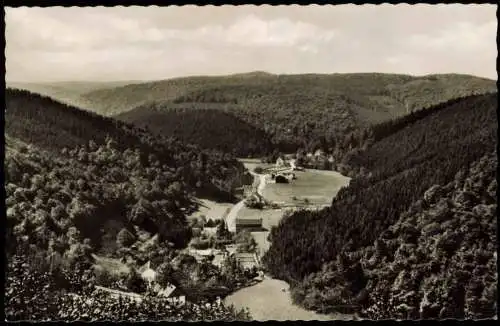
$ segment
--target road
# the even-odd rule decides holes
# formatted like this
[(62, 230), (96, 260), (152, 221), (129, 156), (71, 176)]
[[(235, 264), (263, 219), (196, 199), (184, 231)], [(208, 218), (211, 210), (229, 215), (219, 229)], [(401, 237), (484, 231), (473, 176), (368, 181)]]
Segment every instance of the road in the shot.
[[(232, 207), (225, 219), (227, 227), (230, 232), (236, 232), (236, 219), (240, 210), (244, 207), (244, 203), (245, 199), (243, 199)], [(257, 193), (262, 196), (263, 195), (263, 191), (265, 187), (266, 181), (266, 175), (261, 174), (257, 174), (252, 171), (250, 171), (250, 172), (256, 180), (259, 180), (259, 183), (257, 187)]]
[[(265, 276), (263, 281), (256, 284), (237, 291), (228, 296), (225, 300), (226, 304), (233, 304), (237, 309), (248, 308), (254, 320), (260, 321), (275, 320), (281, 321), (292, 320), (350, 320), (355, 319), (355, 316), (336, 313), (326, 315), (307, 310), (294, 304), (293, 304), (290, 294), (290, 287), (286, 282)], [(258, 179), (257, 191), (262, 197), (267, 182), (265, 174), (257, 174), (252, 171), (251, 172), (257, 182)], [(228, 224), (232, 225), (234, 231), (236, 217), (242, 207), (244, 207), (244, 201), (241, 201), (233, 208), (228, 216)], [(269, 245), (267, 238), (267, 232), (252, 232), (253, 237), (261, 237), (257, 241), (259, 244), (260, 249), (267, 250), (268, 245), (264, 247), (261, 243), (265, 241)], [(270, 215), (278, 213), (281, 219), (283, 210), (282, 208), (278, 210), (263, 210), (264, 219), (274, 220), (276, 217)], [(311, 206), (306, 208), (313, 208)]]

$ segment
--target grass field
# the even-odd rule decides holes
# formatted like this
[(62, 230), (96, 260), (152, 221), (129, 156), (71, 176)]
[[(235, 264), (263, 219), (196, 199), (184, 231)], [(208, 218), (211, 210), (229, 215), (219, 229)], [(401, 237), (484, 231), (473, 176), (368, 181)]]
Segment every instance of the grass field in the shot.
[(275, 164), (263, 163), (262, 163), (260, 159), (239, 159), (239, 161), (241, 161), (248, 170), (253, 172), (256, 167), (260, 167), (264, 169), (266, 169), (271, 168), (275, 166)]
[(216, 220), (221, 219), (226, 215), (227, 211), (231, 209), (235, 205), (230, 203), (217, 203), (217, 202), (205, 199), (199, 199), (200, 203), (200, 209), (196, 212), (190, 215), (188, 218), (194, 217), (198, 217), (204, 215), (208, 219)]
[(293, 196), (297, 198), (299, 202), (307, 197), (311, 205), (330, 205), (333, 198), (342, 187), (347, 185), (350, 179), (334, 171), (308, 170), (304, 171), (294, 171), (297, 177), (297, 179), (288, 184), (282, 184), (270, 183), (266, 185), (263, 194), (265, 199), (275, 202), (292, 205), (297, 204), (297, 200), (293, 200)]

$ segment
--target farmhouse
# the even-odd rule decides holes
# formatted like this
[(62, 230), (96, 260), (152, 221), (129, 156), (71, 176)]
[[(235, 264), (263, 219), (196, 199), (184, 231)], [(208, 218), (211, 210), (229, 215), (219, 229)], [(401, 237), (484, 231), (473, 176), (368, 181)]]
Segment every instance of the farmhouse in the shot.
[(236, 233), (240, 232), (242, 230), (256, 231), (260, 231), (262, 228), (262, 218), (258, 219), (249, 219), (237, 218), (236, 221)]
[(198, 249), (189, 249), (189, 254), (197, 260), (195, 261), (201, 262), (208, 258), (212, 256), (214, 256), (219, 252), (218, 250), (210, 249), (206, 249), (202, 250)]

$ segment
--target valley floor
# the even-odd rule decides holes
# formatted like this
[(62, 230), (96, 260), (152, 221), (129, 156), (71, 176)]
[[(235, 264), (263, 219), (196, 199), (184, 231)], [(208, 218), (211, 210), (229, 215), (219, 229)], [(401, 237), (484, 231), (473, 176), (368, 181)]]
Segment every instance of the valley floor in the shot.
[[(236, 217), (255, 218), (263, 218), (263, 226), (266, 231), (251, 232), (258, 245), (258, 252), (261, 257), (268, 249), (270, 244), (267, 238), (272, 227), (278, 225), (286, 209), (305, 208), (291, 197), (298, 196), (316, 198), (315, 205), (328, 205), (341, 187), (346, 186), (350, 179), (341, 175), (337, 172), (309, 170), (298, 173), (298, 178), (289, 184), (276, 184), (270, 181), (270, 175), (253, 173), (253, 169), (258, 164), (252, 161), (248, 162), (243, 161), (246, 167), (251, 171), (255, 178), (259, 178), (258, 192), (267, 199), (268, 194), (283, 204), (284, 208), (259, 210), (245, 207), (243, 201), (235, 205), (228, 216), (234, 221)], [(354, 316), (339, 314), (320, 314), (313, 311), (309, 311), (293, 304), (289, 292), (289, 285), (284, 281), (265, 276), (263, 281), (251, 286), (243, 288), (230, 295), (225, 299), (225, 303), (234, 305), (236, 309), (248, 308), (253, 319), (258, 321), (273, 320), (283, 321), (288, 320), (345, 320), (354, 319)], [(235, 225), (229, 221), (228, 225)]]

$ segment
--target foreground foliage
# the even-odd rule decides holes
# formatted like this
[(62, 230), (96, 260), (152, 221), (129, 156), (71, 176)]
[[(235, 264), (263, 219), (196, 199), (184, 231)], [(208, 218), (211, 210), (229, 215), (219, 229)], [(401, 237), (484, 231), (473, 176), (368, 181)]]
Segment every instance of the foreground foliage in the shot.
[(79, 277), (65, 269), (57, 270), (51, 270), (48, 264), (39, 261), (36, 266), (26, 253), (22, 255), (15, 255), (10, 257), (6, 280), (5, 313), (8, 321), (59, 321), (164, 321), (222, 321), (249, 320), (249, 314), (244, 311), (237, 311), (232, 307), (227, 307), (222, 304), (208, 302), (195, 304), (189, 302), (184, 306), (173, 305), (164, 299), (153, 297), (146, 297), (139, 303), (127, 297), (114, 298), (105, 293), (95, 291), (94, 282), (89, 273)]

